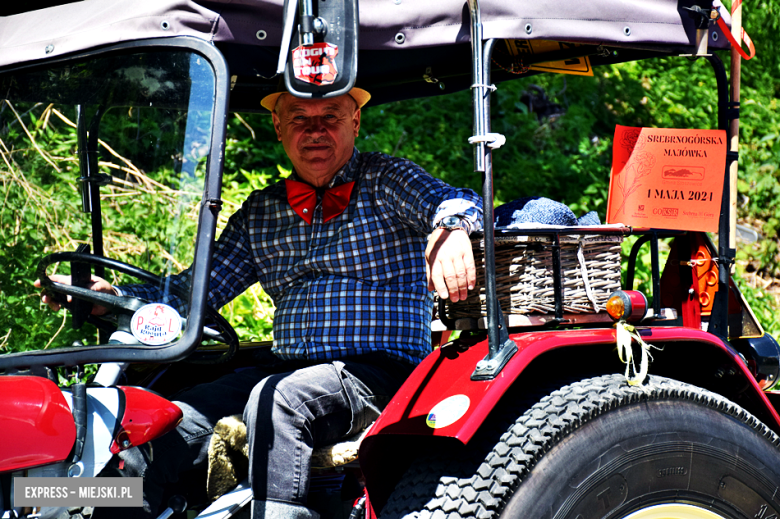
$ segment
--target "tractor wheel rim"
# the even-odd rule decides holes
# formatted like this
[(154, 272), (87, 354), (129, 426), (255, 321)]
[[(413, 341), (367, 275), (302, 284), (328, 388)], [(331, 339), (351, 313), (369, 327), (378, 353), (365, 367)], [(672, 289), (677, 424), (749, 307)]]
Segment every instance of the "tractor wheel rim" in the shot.
[(673, 503), (671, 504), (663, 504), (647, 507), (632, 513), (623, 519), (726, 519), (725, 517), (710, 510), (698, 506), (687, 504)]

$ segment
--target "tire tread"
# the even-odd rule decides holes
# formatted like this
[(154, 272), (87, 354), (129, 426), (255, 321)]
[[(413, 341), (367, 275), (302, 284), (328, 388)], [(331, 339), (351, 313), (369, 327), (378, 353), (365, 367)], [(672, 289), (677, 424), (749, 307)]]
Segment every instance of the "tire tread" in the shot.
[(512, 422), (512, 409), (517, 414), (517, 407), (510, 408), (490, 419), (506, 425), (498, 442), (489, 443), (483, 438), (476, 438), (461, 453), (448, 452), (427, 456), (414, 462), (390, 497), (381, 514), (381, 519), (494, 519), (524, 478), (542, 457), (565, 437), (595, 418), (617, 408), (632, 404), (668, 399), (684, 400), (719, 411), (743, 423), (775, 446), (780, 445), (780, 437), (759, 420), (740, 406), (720, 395), (679, 381), (651, 375), (642, 386), (629, 386), (623, 375), (613, 374), (578, 381), (553, 391), (533, 405)]

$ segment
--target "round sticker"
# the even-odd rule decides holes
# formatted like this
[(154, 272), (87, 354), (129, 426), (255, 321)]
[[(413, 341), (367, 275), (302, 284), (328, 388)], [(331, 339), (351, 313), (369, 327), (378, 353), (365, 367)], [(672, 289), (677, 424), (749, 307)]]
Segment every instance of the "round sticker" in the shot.
[(161, 345), (171, 342), (179, 335), (182, 325), (182, 319), (175, 309), (167, 305), (159, 303), (155, 303), (145, 305), (135, 312), (132, 318), (131, 327), (131, 331), (134, 337), (144, 344), (151, 345)]
[(469, 408), (470, 402), (469, 398), (465, 395), (455, 395), (445, 399), (432, 408), (428, 414), (426, 419), (426, 423), (430, 428), (437, 429), (451, 425), (463, 416)]

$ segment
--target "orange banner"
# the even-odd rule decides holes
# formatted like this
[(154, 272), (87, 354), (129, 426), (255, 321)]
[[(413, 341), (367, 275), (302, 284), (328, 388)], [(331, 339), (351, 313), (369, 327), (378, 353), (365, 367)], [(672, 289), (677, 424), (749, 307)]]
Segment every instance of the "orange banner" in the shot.
[(649, 228), (717, 232), (725, 171), (727, 145), (725, 130), (715, 130), (636, 128), (617, 125), (613, 145), (613, 160), (607, 210), (607, 222)]

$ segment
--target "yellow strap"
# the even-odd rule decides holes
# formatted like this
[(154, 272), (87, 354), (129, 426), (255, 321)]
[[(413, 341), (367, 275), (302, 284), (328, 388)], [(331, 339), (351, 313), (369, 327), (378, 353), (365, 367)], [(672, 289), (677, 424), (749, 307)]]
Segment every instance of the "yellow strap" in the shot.
[[(647, 376), (650, 360), (652, 360), (652, 356), (649, 351), (653, 347), (645, 342), (633, 326), (621, 321), (616, 324), (616, 336), (617, 348), (620, 360), (626, 365), (625, 377), (629, 385), (633, 386), (642, 384)], [(637, 342), (641, 348), (641, 357), (639, 369), (638, 371), (634, 359), (632, 344), (633, 340)]]

